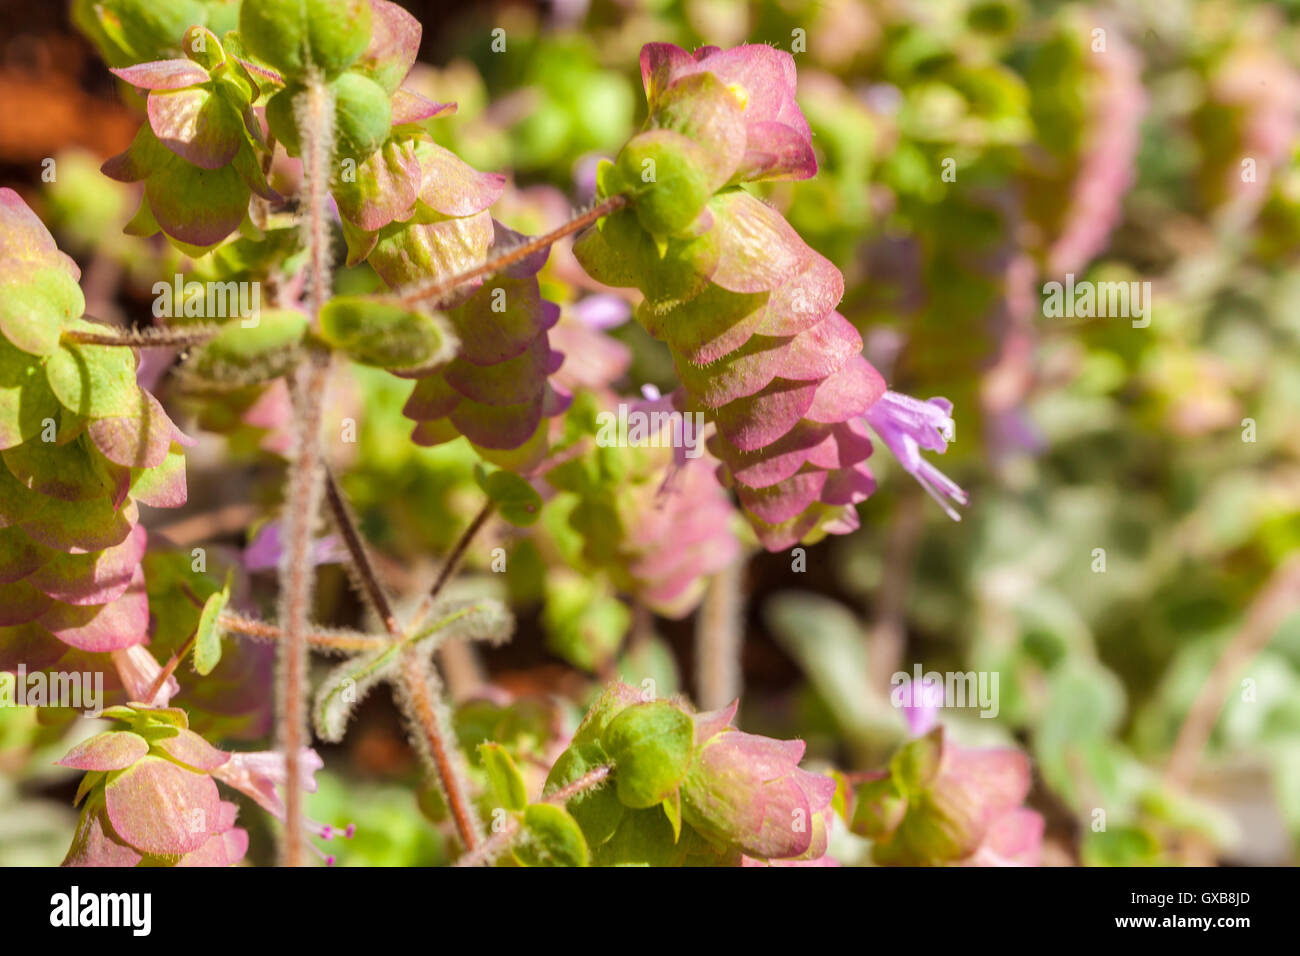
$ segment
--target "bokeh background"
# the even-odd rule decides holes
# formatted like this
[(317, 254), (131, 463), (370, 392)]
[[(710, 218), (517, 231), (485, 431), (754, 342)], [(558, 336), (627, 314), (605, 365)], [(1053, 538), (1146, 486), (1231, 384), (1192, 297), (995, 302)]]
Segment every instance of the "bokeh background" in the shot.
[[(652, 613), (624, 577), (586, 561), (560, 494), (531, 533), (494, 526), (473, 547), (462, 588), (508, 595), (520, 621), (511, 644), (473, 653), (455, 647), (444, 659), (464, 741), (505, 736), (544, 759), (599, 682), (617, 676), (691, 694), (719, 676), (701, 666), (697, 630), (731, 630), (740, 645), (741, 725), (755, 732), (806, 738), (813, 761), (858, 771), (879, 765), (906, 732), (886, 695), (897, 670), (997, 672), (1000, 713), (988, 721), (969, 708), (944, 714), (953, 733), (973, 743), (1018, 743), (1034, 758), (1032, 805), (1047, 817), (1047, 864), (1294, 864), (1300, 839), (1300, 476), (1300, 3), (1204, 0), (1063, 4), (1017, 0), (565, 0), (555, 3), (403, 3), (425, 24), (420, 64), (407, 83), (460, 109), (426, 125), (436, 139), (479, 168), (511, 172), (514, 187), (493, 214), (521, 232), (540, 232), (590, 197), (595, 161), (614, 154), (645, 116), (636, 54), (650, 38), (692, 47), (766, 42), (797, 53), (800, 103), (813, 128), (821, 172), (810, 182), (763, 185), (764, 196), (847, 277), (842, 312), (863, 332), (867, 354), (896, 391), (952, 399), (958, 434), (939, 464), (971, 497), (955, 524), (877, 447), (878, 492), (861, 507), (862, 530), (791, 555), (757, 552), (714, 583), (700, 610), (677, 621)], [(90, 314), (114, 322), (148, 316), (153, 282), (203, 268), (160, 241), (122, 236), (139, 195), (97, 173), (100, 162), (125, 148), (141, 120), (140, 101), (111, 76), (63, 3), (0, 3), (0, 183), (19, 190), (81, 264)], [(199, 413), (161, 379), (161, 396), (204, 441), (190, 458), (190, 504), (151, 529), (177, 549), (149, 556), (158, 657), (192, 628), (175, 582), (193, 543), (214, 543), (249, 607), (269, 607), (275, 580), (252, 546), (273, 527), (283, 435), (248, 401)], [(409, 385), (362, 369), (336, 384), (336, 415), (360, 421), (357, 442), (344, 449), (345, 482), (393, 585), (415, 595), (481, 504), (468, 448), (417, 449), (399, 412)], [(328, 749), (312, 816), (359, 823), (358, 838), (337, 851), (342, 864), (438, 863), (447, 853), (439, 808), (387, 697), (366, 700), (344, 744)], [(71, 839), (75, 775), (51, 765), (86, 724), (25, 710), (0, 709), (0, 864), (58, 863)], [(215, 683), (179, 698), (217, 738), (258, 744), (269, 729), (269, 650), (255, 645), (224, 663)], [(570, 359), (625, 394), (675, 386), (669, 353), (631, 321), (599, 333), (568, 317)], [(1064, 277), (1151, 283), (1151, 323), (1044, 316), (1042, 284)], [(576, 278), (568, 248), (558, 246), (542, 279), (568, 316), (620, 307)], [(316, 616), (335, 623), (365, 623), (326, 547)], [(270, 834), (250, 809), (255, 858), (269, 859)], [(340, 275), (339, 288), (374, 287), (365, 268)], [(507, 573), (491, 573), (493, 547), (510, 554)], [(832, 852), (852, 861), (854, 841), (841, 835)]]

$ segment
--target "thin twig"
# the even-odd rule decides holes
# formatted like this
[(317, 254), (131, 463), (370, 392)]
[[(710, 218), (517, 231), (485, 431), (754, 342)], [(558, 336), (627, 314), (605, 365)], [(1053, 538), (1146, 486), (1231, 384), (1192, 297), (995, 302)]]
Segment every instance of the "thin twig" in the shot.
[(186, 640), (176, 652), (172, 655), (167, 664), (163, 667), (146, 694), (145, 701), (152, 703), (178, 666), (180, 662), (196, 641), (197, 635), (197, 629)]
[(1243, 625), (1224, 649), (1199, 691), (1178, 733), (1165, 774), (1165, 783), (1177, 787), (1186, 787), (1194, 773), (1202, 751), (1210, 737), (1234, 679), (1242, 667), (1265, 647), (1284, 619), (1300, 605), (1300, 554), (1279, 566), (1248, 607)]
[[(221, 331), (222, 326), (210, 323), (176, 327), (156, 327), (141, 329), (120, 329), (105, 325), (103, 332), (74, 329), (65, 330), (61, 334), (61, 341), (79, 344), (140, 348), (189, 348), (204, 344)], [(93, 321), (93, 316), (85, 316), (89, 320)]]
[(406, 289), (395, 290), (394, 295), (401, 306), (410, 307), (422, 302), (441, 299), (462, 285), (498, 272), (553, 244), (557, 241), (590, 225), (627, 204), (628, 198), (622, 195), (614, 195), (550, 232), (529, 240), (456, 275), (415, 285)]
[(488, 501), (476, 516), (454, 546), (429, 592), (415, 613), (411, 626), (417, 629), (431, 609), (437, 597), (455, 572), (473, 540), (494, 512), (494, 502)]
[(448, 726), (431, 683), (436, 680), (436, 672), (428, 670), (433, 666), (420, 658), (420, 650), (414, 645), (425, 614), (419, 615), (409, 628), (403, 629), (382, 586), (351, 509), (332, 472), (325, 470), (326, 495), (334, 522), (351, 557), (358, 584), (394, 639), (401, 643), (401, 662), (398, 671), (399, 689), (408, 714), (422, 736), (455, 822), (458, 832), (467, 851), (472, 851), (480, 842), (480, 833), (466, 789), (454, 763), (459, 755), (453, 750), (455, 738), (452, 728)]
[(388, 632), (395, 638), (400, 638), (403, 633), (390, 601), (382, 585), (354, 518), (332, 471), (327, 467), (325, 471), (325, 485), (326, 497), (333, 521), (352, 559), (352, 567), (357, 576), (360, 589)]
[[(359, 634), (320, 632), (308, 632), (304, 636), (308, 644), (323, 650), (348, 653), (364, 653), (380, 650), (391, 645), (389, 637)], [(223, 630), (263, 640), (283, 640), (285, 633), (280, 627), (258, 620), (227, 612), (220, 616), (219, 625)]]
[[(456, 866), (475, 866), (486, 865), (507, 849), (520, 830), (519, 822), (513, 819), (502, 830), (480, 845), (476, 851), (464, 855), (456, 862)], [(574, 782), (543, 797), (541, 802), (561, 806), (577, 795), (595, 789), (604, 783), (612, 770), (611, 766), (604, 765), (594, 768)]]

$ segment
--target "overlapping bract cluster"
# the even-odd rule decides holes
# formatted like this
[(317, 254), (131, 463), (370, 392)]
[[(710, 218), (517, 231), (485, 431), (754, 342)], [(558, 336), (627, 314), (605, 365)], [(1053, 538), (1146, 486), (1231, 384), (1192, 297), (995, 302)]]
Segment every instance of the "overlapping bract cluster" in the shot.
[(118, 707), (104, 713), (130, 723), (130, 730), (111, 730), (96, 735), (75, 747), (58, 763), (87, 772), (78, 791), (77, 802), (86, 801), (64, 866), (133, 866), (140, 865), (229, 866), (241, 861), (248, 847), (248, 833), (235, 825), (237, 805), (221, 799), (212, 774), (230, 761), (232, 756), (213, 747), (190, 729), (184, 711), (171, 708), (154, 709)]
[(692, 57), (670, 45), (650, 44), (642, 51), (642, 70), (651, 107), (647, 128), (629, 142), (615, 164), (601, 168), (600, 195), (628, 194), (633, 205), (608, 217), (578, 240), (574, 252), (593, 277), (610, 285), (635, 286), (646, 295), (636, 317), (652, 335), (667, 342), (689, 399), (685, 410), (703, 410), (718, 429), (710, 444), (762, 544), (774, 551), (827, 532), (843, 533), (858, 526), (854, 507), (875, 489), (865, 462), (872, 449), (861, 416), (884, 391), (884, 381), (861, 355), (861, 335), (835, 309), (843, 293), (843, 278), (831, 262), (811, 249), (775, 210), (733, 184), (763, 178), (805, 178), (815, 171), (807, 125), (794, 102), (794, 68), (790, 55), (759, 45), (722, 52), (709, 47)]
[(922, 736), (908, 742), (894, 755), (888, 772), (856, 787), (849, 815), (852, 830), (873, 839), (875, 862), (890, 865), (972, 865), (977, 866), (1038, 865), (1044, 822), (1039, 813), (1021, 806), (1030, 788), (1029, 759), (1017, 749), (967, 749), (947, 740), (941, 726)]
[(183, 47), (187, 58), (155, 61), (113, 70), (116, 75), (138, 89), (147, 90), (147, 120), (126, 152), (105, 162), (103, 173), (122, 182), (144, 181), (144, 197), (139, 213), (126, 229), (130, 234), (151, 235), (161, 228), (168, 236), (193, 246), (206, 247), (220, 242), (244, 222), (252, 193), (267, 199), (279, 198), (266, 181), (257, 152), (266, 146), (262, 125), (252, 106), (261, 93), (252, 75), (234, 56), (228, 56), (218, 39), (203, 27), (193, 26), (185, 35)]
[(0, 469), (0, 644), (6, 661), (23, 660), (31, 670), (54, 663), (70, 646), (89, 652), (113, 651), (146, 641), (149, 613), (140, 563), (147, 540), (137, 506), (179, 507), (187, 498), (181, 434), (154, 397), (136, 384), (137, 355), (133, 349), (66, 342), (63, 333), (105, 331), (80, 317), (84, 306), (76, 264), (58, 250), (47, 229), (14, 192), (0, 189)]
[(573, 783), (594, 768), (612, 765), (611, 785), (576, 796), (567, 803), (597, 864), (648, 863), (652, 865), (739, 865), (748, 860), (809, 861), (824, 858), (831, 824), (835, 781), (798, 768), (805, 749), (802, 741), (782, 741), (744, 733), (731, 726), (737, 705), (713, 712), (692, 714), (676, 701), (645, 700), (637, 688), (615, 683), (592, 708), (548, 776), (547, 792)]
[[(62, 766), (85, 771), (75, 802), (86, 801), (64, 866), (229, 866), (241, 862), (248, 848), (248, 834), (235, 825), (237, 805), (221, 799), (216, 781), (240, 791), (282, 822), (286, 813), (280, 792), (286, 777), (284, 754), (276, 752), (228, 752), (215, 748), (191, 729), (183, 709), (132, 704), (107, 709), (103, 716), (123, 722), (128, 726), (99, 733), (79, 744), (59, 761)], [(314, 772), (323, 766), (317, 753), (304, 748), (301, 762), (306, 771), (305, 790), (316, 792)], [(308, 829), (323, 841), (354, 834), (351, 825), (344, 830), (308, 821)]]
[(733, 528), (733, 510), (728, 496), (715, 477), (717, 463), (709, 455), (677, 458), (671, 443), (683, 434), (682, 414), (673, 410), (667, 397), (634, 404), (629, 411), (654, 424), (638, 443), (625, 447), (599, 444), (594, 453), (550, 469), (545, 478), (552, 486), (576, 494), (580, 499), (569, 515), (569, 523), (583, 538), (583, 558), (596, 568), (609, 570), (617, 587), (663, 617), (680, 618), (693, 611), (703, 597), (709, 578), (740, 557), (740, 545)]

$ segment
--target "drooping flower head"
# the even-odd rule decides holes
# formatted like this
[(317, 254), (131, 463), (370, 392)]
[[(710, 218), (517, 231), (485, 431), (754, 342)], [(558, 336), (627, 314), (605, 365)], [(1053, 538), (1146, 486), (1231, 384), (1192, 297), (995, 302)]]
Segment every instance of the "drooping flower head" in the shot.
[(692, 54), (670, 43), (649, 43), (642, 48), (640, 60), (642, 77), (652, 114), (671, 100), (674, 87), (704, 73), (716, 77), (738, 105), (744, 133), (744, 150), (739, 164), (729, 178), (733, 183), (769, 179), (807, 179), (816, 174), (817, 166), (811, 143), (811, 129), (795, 99), (796, 69), (792, 55), (767, 45), (746, 45), (726, 50), (711, 46), (700, 47)]
[[(228, 866), (240, 862), (248, 848), (248, 833), (235, 826), (236, 806), (219, 798), (216, 779), (243, 792), (283, 822), (285, 811), (278, 789), (286, 780), (282, 753), (225, 753), (191, 730), (184, 710), (132, 704), (108, 709), (103, 716), (126, 723), (128, 727), (99, 733), (73, 748), (59, 764), (87, 772), (77, 794), (77, 804), (85, 800), (78, 828), (64, 866), (128, 866), (143, 865)], [(308, 769), (304, 789), (315, 793), (314, 773), (323, 765), (318, 755), (305, 747), (302, 763)], [(325, 841), (339, 834), (334, 827), (308, 821), (309, 830)], [(350, 826), (341, 834), (351, 838), (355, 829)]]
[(646, 127), (626, 144), (616, 160), (598, 171), (598, 196), (627, 195), (631, 205), (606, 217), (577, 241), (574, 252), (593, 278), (608, 285), (636, 286), (645, 296), (636, 317), (651, 334), (667, 343), (687, 396), (683, 411), (704, 413), (718, 428), (708, 447), (721, 464), (720, 479), (734, 490), (758, 538), (770, 551), (857, 528), (856, 505), (872, 493), (876, 482), (865, 462), (872, 449), (862, 417), (885, 390), (883, 379), (861, 355), (862, 337), (837, 310), (844, 280), (831, 262), (810, 248), (778, 213), (734, 184), (758, 178), (804, 178), (816, 171), (808, 125), (795, 101), (793, 59), (768, 47), (707, 48), (692, 56), (671, 45), (650, 44), (641, 56), (650, 112)]

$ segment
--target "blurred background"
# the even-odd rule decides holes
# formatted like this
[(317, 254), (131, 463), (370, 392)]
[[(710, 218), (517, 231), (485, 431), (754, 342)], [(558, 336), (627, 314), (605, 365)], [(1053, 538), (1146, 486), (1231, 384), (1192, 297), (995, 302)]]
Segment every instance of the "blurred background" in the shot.
[[(896, 391), (953, 401), (957, 439), (936, 463), (970, 495), (955, 523), (877, 446), (878, 492), (860, 508), (862, 530), (789, 554), (764, 554), (737, 528), (745, 558), (681, 614), (641, 597), (636, 572), (597, 561), (571, 518), (578, 496), (558, 490), (534, 530), (490, 527), (472, 548), (461, 588), (508, 595), (520, 625), (508, 646), (444, 655), (463, 740), (508, 739), (542, 768), (594, 689), (615, 676), (698, 697), (740, 690), (746, 730), (807, 740), (813, 763), (858, 771), (879, 766), (906, 732), (887, 695), (896, 671), (979, 672), (998, 675), (998, 716), (944, 712), (952, 733), (972, 743), (1015, 743), (1031, 753), (1036, 776), (1029, 803), (1048, 818), (1045, 864), (1292, 865), (1300, 839), (1300, 163), (1300, 2), (1172, 0), (1062, 4), (1021, 0), (564, 0), (554, 3), (402, 3), (424, 23), (421, 61), (406, 84), (460, 110), (425, 124), (434, 138), (480, 169), (509, 171), (514, 184), (493, 214), (520, 232), (543, 232), (592, 196), (595, 161), (613, 156), (646, 115), (636, 56), (647, 39), (693, 47), (765, 42), (794, 53), (821, 171), (810, 182), (763, 184), (762, 192), (847, 278), (842, 312), (863, 332), (866, 354)], [(104, 69), (113, 53), (84, 28), (87, 5), (4, 1), (0, 13), (0, 181), (19, 190), (82, 267), (89, 314), (111, 321), (147, 321), (154, 281), (217, 269), (154, 239), (122, 236), (140, 195), (98, 174), (99, 163), (127, 147), (141, 119), (141, 100)], [(195, 542), (219, 546), (212, 587), (236, 567), (242, 603), (273, 608), (274, 568), (258, 562), (280, 490), (276, 396), (253, 392), (204, 409), (159, 377), (159, 394), (201, 444), (189, 457), (190, 502), (182, 513), (154, 513), (148, 571), (159, 659), (194, 628), (175, 583)], [(410, 384), (359, 368), (336, 383), (334, 418), (361, 421), (357, 441), (340, 451), (344, 482), (394, 587), (416, 595), (483, 502), (465, 443), (418, 449), (400, 412)], [(312, 816), (359, 823), (358, 838), (337, 850), (340, 864), (439, 863), (446, 855), (443, 816), (385, 693), (366, 700), (344, 744), (328, 749)], [(58, 863), (71, 838), (76, 775), (52, 766), (77, 729), (55, 715), (0, 708), (0, 864)], [(626, 317), (631, 300), (591, 285), (561, 245), (542, 276), (545, 294), (566, 308), (558, 330), (571, 386), (598, 394), (676, 387), (669, 353)], [(270, 717), (268, 648), (251, 644), (177, 699), (214, 741), (264, 745)], [(1044, 314), (1044, 282), (1075, 279), (1150, 282), (1150, 323)], [(364, 624), (342, 570), (323, 548), (318, 620)], [(701, 655), (721, 633), (741, 642), (739, 674), (717, 673)], [(220, 31), (233, 27), (237, 2), (188, 0)], [(365, 266), (340, 275), (339, 289), (375, 287)], [(251, 857), (269, 859), (270, 835), (261, 822)], [(841, 835), (831, 852), (853, 861), (854, 841)], [(510, 555), (506, 574), (491, 573), (496, 547)]]

